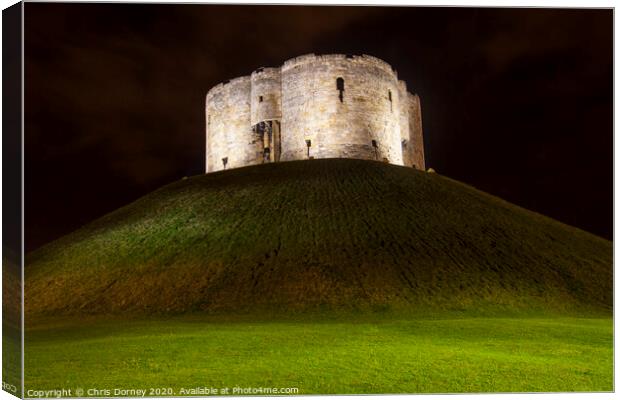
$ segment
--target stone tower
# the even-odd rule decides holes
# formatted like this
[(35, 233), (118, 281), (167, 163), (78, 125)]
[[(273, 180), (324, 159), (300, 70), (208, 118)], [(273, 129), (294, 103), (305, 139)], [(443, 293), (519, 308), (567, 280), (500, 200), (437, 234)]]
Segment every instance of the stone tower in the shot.
[(206, 95), (206, 173), (261, 163), (316, 158), (356, 158), (382, 161), (421, 169), (425, 169), (420, 101), (418, 96), (408, 92), (405, 82), (398, 80), (397, 74), (388, 63), (372, 56), (332, 55), (319, 56), (311, 54), (288, 60), (280, 68), (259, 68), (250, 75), (233, 79), (213, 87)]

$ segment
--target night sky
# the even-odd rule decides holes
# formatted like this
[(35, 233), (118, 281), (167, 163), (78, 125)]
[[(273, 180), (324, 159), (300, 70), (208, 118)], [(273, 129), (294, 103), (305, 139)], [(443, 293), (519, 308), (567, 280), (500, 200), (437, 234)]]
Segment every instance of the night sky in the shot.
[(519, 205), (610, 239), (613, 225), (613, 163), (612, 10), (608, 10), (262, 6), (75, 4), (25, 4), (25, 79), (26, 251), (33, 250), (169, 182), (204, 172), (204, 98), (207, 91), (221, 81), (248, 74), (260, 66), (279, 66), (287, 59), (307, 53), (370, 54), (387, 61), (421, 98), (427, 167)]

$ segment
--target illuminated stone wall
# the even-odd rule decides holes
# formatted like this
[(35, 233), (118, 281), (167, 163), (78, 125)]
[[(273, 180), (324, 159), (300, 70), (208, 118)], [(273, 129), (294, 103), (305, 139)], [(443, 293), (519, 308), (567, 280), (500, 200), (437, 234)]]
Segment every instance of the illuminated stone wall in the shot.
[(216, 86), (208, 92), (206, 102), (207, 134), (206, 172), (268, 162), (318, 158), (354, 158), (375, 160), (424, 169), (424, 158), (420, 102), (418, 96), (409, 93), (404, 82), (398, 80), (396, 72), (386, 62), (371, 56), (326, 55), (318, 56), (311, 54), (287, 60), (281, 68), (259, 68), (248, 77), (239, 78)]

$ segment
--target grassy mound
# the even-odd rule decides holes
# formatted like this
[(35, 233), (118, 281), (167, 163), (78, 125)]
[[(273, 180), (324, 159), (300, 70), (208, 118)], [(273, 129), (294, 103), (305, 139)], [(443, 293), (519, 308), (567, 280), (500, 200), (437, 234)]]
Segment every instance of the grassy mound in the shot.
[(19, 257), (13, 253), (10, 249), (3, 247), (2, 252), (2, 368), (2, 380), (4, 384), (4, 390), (16, 396), (21, 396), (21, 348), (22, 340), (21, 331), (21, 270)]
[(267, 164), (193, 177), (170, 184), (32, 253), (26, 257), (26, 312), (31, 315), (136, 313), (140, 314), (267, 310), (289, 312), (320, 310), (403, 310), (417, 313), (436, 310), (503, 311), (612, 312), (612, 242), (521, 208), (440, 175), (370, 161), (333, 159)]

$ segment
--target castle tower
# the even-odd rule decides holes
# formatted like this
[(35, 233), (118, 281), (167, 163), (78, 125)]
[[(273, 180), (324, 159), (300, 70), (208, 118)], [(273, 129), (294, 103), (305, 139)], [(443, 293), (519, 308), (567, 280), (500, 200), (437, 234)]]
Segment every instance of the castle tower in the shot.
[(420, 102), (418, 96), (410, 93), (389, 64), (372, 56), (328, 55), (318, 56), (311, 54), (287, 60), (281, 68), (259, 68), (249, 76), (234, 79), (216, 86), (209, 91), (206, 98), (206, 172), (262, 163), (313, 158), (354, 158), (375, 160), (424, 169), (424, 157)]
[(281, 77), (280, 68), (259, 68), (251, 74), (251, 123), (253, 131), (256, 135), (257, 142), (263, 144), (257, 157), (262, 158), (263, 162), (272, 162), (280, 160), (281, 149), (280, 132), (282, 114), (281, 99)]

